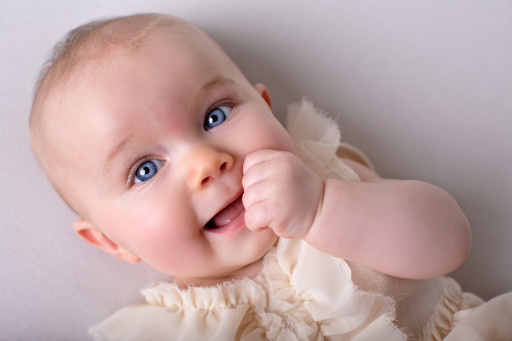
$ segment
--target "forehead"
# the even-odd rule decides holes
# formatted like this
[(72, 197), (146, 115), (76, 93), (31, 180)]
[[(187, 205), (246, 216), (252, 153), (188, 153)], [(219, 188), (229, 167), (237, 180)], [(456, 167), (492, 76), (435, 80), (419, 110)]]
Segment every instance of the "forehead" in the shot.
[[(171, 95), (197, 87), (213, 78), (240, 78), (241, 74), (237, 68), (218, 46), (205, 35), (198, 32), (168, 32), (164, 31), (153, 33), (139, 45), (130, 49), (118, 48), (99, 60), (93, 60), (75, 72), (65, 87), (69, 97), (73, 101), (65, 101), (69, 104), (83, 105), (80, 101), (89, 103), (113, 104), (119, 96), (131, 96), (130, 106), (138, 100), (142, 103), (148, 103), (148, 92), (141, 91), (150, 86), (154, 92), (157, 88), (161, 92)], [(160, 93), (152, 93), (155, 97)]]
[[(85, 140), (89, 151), (98, 151), (113, 135), (126, 134), (134, 127), (134, 119), (143, 118), (146, 113), (170, 112), (197, 105), (201, 89), (216, 79), (226, 79), (239, 84), (247, 82), (238, 69), (217, 45), (206, 36), (192, 32), (173, 34), (165, 32), (153, 34), (137, 47), (129, 50), (120, 49), (97, 61), (93, 61), (76, 72), (70, 79), (57, 99), (59, 103), (58, 116), (55, 125), (56, 130), (71, 132), (64, 136), (70, 141), (63, 141), (72, 150), (82, 148)], [(149, 124), (139, 120), (139, 129), (140, 123)], [(80, 154), (85, 157), (85, 153)]]
[(78, 91), (82, 91), (87, 94), (89, 88), (96, 88), (100, 85), (110, 85), (109, 98), (133, 87), (143, 90), (145, 86), (159, 87), (163, 91), (170, 95), (168, 87), (172, 87), (172, 93), (193, 89), (198, 87), (214, 78), (230, 78), (242, 81), (245, 79), (238, 69), (225, 53), (209, 38), (200, 32), (168, 32), (164, 31), (152, 34), (134, 49), (122, 50), (107, 57), (97, 63), (93, 63), (81, 73), (85, 77), (79, 81), (82, 86)]
[(168, 34), (164, 32), (155, 34), (147, 38), (137, 49), (109, 57), (97, 67), (91, 67), (91, 72), (86, 78), (77, 98), (90, 103), (94, 103), (118, 122), (130, 114), (141, 115), (150, 112), (158, 114), (160, 112), (171, 113), (173, 109), (195, 106), (199, 100), (198, 96), (207, 84), (216, 79), (228, 79), (238, 83), (245, 83), (245, 79), (231, 61), (216, 44), (204, 35), (187, 33), (177, 34)]
[(218, 45), (210, 38), (200, 31), (171, 32), (161, 31), (151, 35), (138, 47), (133, 52), (128, 54), (128, 58), (134, 59), (137, 63), (144, 64), (152, 68), (157, 65), (164, 66), (175, 72), (175, 77), (182, 76), (187, 76), (187, 78), (194, 76), (203, 76), (203, 78), (211, 78), (214, 72), (218, 77), (222, 74), (232, 77), (244, 77), (237, 67)]

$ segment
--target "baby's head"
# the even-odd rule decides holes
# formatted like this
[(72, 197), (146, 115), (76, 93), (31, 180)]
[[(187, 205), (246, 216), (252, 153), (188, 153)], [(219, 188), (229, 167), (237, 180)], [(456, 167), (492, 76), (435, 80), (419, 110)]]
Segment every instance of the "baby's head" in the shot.
[(275, 234), (269, 229), (253, 233), (244, 227), (242, 195), (242, 166), (246, 155), (260, 149), (295, 150), (290, 137), (271, 112), (270, 96), (263, 84), (251, 85), (237, 67), (214, 41), (193, 25), (173, 17), (156, 14), (145, 14), (92, 23), (71, 32), (65, 42), (57, 48), (37, 87), (30, 120), (31, 145), (40, 164), (61, 196), (82, 217), (73, 225), (76, 232), (89, 242), (117, 257), (130, 262), (136, 262), (141, 259), (156, 269), (174, 276), (180, 283), (206, 283), (248, 272), (257, 263), (276, 240)]

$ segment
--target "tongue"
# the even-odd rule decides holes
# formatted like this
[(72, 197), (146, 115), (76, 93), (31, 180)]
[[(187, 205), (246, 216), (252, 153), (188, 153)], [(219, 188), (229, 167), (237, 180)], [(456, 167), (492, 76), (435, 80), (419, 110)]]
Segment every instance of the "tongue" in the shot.
[(213, 218), (213, 223), (218, 227), (222, 227), (228, 224), (242, 212), (244, 208), (242, 201), (242, 195), (236, 200), (230, 204), (216, 215)]

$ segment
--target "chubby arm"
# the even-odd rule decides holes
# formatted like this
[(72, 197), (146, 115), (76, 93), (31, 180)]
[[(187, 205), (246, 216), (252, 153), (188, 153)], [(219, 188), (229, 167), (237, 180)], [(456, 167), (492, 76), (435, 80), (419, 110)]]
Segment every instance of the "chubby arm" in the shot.
[(445, 191), (428, 183), (417, 181), (383, 179), (367, 168), (353, 161), (346, 161), (359, 175), (363, 182), (349, 182), (337, 179), (321, 179), (301, 162), (294, 154), (268, 150), (255, 152), (248, 157), (244, 166), (244, 204), (246, 208), (246, 224), (251, 230), (269, 226), (281, 237), (292, 238), (302, 238), (313, 246), (331, 255), (356, 262), (386, 274), (400, 277), (417, 279), (434, 277), (448, 273), (458, 267), (467, 256), (471, 239), (469, 226), (466, 218), (453, 198)]
[(357, 183), (331, 179), (324, 180), (323, 199), (313, 224), (304, 238), (307, 242), (329, 254), (360, 263), (379, 271), (393, 276), (411, 278), (428, 278), (446, 274), (459, 266), (468, 255), (471, 237), (468, 221), (455, 201), (446, 191), (425, 182), (408, 180), (384, 180), (363, 166), (346, 161), (361, 177), (363, 182)]

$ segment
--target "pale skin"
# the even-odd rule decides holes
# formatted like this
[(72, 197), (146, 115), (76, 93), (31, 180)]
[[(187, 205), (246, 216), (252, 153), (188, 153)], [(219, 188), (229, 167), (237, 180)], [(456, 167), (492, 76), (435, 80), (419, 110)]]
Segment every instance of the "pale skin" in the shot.
[(266, 150), (249, 155), (244, 164), (244, 203), (246, 207), (246, 223), (252, 230), (262, 226), (270, 226), (279, 236), (289, 238), (301, 238), (320, 250), (337, 257), (357, 262), (383, 273), (403, 278), (422, 279), (443, 275), (457, 268), (468, 255), (470, 242), (470, 234), (467, 220), (452, 197), (440, 188), (424, 182), (383, 179), (365, 167), (353, 161), (345, 160), (360, 176), (363, 182), (349, 182), (336, 179), (321, 179), (306, 167), (292, 154)]
[[(467, 220), (452, 197), (438, 187), (419, 181), (385, 180), (358, 163), (346, 160), (363, 181), (355, 183), (336, 179), (321, 179), (298, 158), (289, 136), (272, 114), (270, 96), (263, 84), (252, 86), (219, 48), (197, 31), (193, 39), (170, 33), (155, 33), (145, 41), (137, 51), (126, 51), (90, 67), (60, 88), (53, 101), (66, 98), (51, 115), (51, 123), (47, 127), (54, 146), (62, 146), (62, 153), (73, 150), (67, 157), (65, 166), (81, 165), (70, 171), (71, 201), (77, 203), (81, 217), (74, 225), (75, 231), (87, 241), (116, 257), (132, 263), (142, 260), (158, 270), (173, 276), (179, 285), (211, 285), (242, 277), (254, 277), (261, 269), (263, 257), (279, 237), (300, 238), (328, 254), (356, 262), (387, 274), (407, 278), (427, 278), (442, 275), (458, 267), (469, 253), (470, 232)], [(208, 123), (212, 112), (217, 114), (212, 124)], [(223, 118), (218, 122), (219, 109)]]

